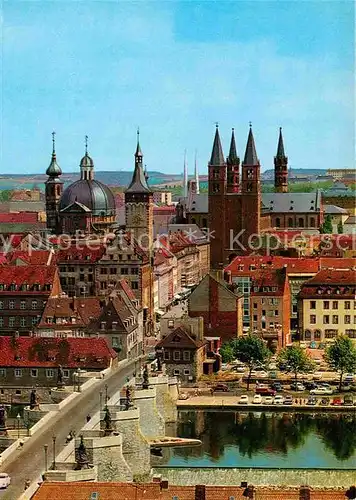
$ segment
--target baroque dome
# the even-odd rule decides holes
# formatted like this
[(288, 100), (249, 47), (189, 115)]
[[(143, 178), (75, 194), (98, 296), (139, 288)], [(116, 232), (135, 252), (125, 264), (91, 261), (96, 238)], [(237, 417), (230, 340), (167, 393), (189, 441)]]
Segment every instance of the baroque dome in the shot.
[(115, 205), (115, 200), (112, 192), (107, 186), (96, 180), (92, 179), (81, 179), (74, 182), (65, 189), (60, 200), (59, 210), (62, 210), (75, 202), (83, 204), (92, 211), (92, 215), (97, 217), (104, 216), (114, 216), (116, 212)]

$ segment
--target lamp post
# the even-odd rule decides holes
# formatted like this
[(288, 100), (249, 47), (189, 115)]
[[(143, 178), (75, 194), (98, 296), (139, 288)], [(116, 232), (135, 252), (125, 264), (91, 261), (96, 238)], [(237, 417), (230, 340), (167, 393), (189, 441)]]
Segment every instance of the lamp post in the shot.
[(44, 446), (44, 451), (45, 467), (45, 472), (47, 472), (48, 466), (48, 446), (46, 443)]
[(77, 373), (77, 384), (78, 392), (81, 392), (80, 381), (80, 375), (81, 371), (80, 368), (78, 368)]
[(20, 437), (20, 424), (21, 416), (18, 412), (16, 419), (17, 417), (17, 422), (18, 440)]
[(53, 445), (53, 470), (56, 470), (56, 460), (55, 462), (56, 458), (56, 436), (54, 436), (52, 437)]
[(99, 394), (100, 406), (100, 411), (102, 407), (102, 392), (101, 390)]
[(108, 399), (108, 386), (109, 385), (105, 384), (105, 405), (107, 405)]

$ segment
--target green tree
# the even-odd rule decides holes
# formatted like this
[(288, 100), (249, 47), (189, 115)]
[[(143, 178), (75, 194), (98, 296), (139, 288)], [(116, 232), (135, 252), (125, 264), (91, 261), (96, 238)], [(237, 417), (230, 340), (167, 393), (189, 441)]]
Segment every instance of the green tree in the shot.
[(339, 382), (339, 391), (341, 391), (343, 375), (348, 372), (352, 373), (356, 371), (356, 349), (353, 344), (352, 340), (346, 336), (339, 336), (332, 345), (327, 348), (325, 354), (325, 358), (331, 369), (338, 371), (340, 375)]
[(297, 379), (298, 373), (304, 373), (308, 372), (312, 370), (314, 366), (314, 362), (306, 352), (306, 351), (297, 345), (292, 345), (281, 350), (278, 357), (278, 364), (281, 365), (281, 364), (288, 365), (289, 367), (288, 371), (294, 374), (295, 382)]
[(340, 220), (337, 227), (338, 234), (343, 234), (343, 225), (341, 221), (342, 220)]
[(223, 363), (227, 363), (231, 362), (234, 358), (234, 352), (232, 343), (228, 342), (221, 344), (221, 346), (219, 352), (222, 357), (222, 361)]
[(333, 233), (332, 220), (330, 214), (327, 214), (323, 223), (320, 228), (320, 232), (323, 234), (331, 234)]
[(238, 339), (233, 341), (232, 346), (233, 344), (234, 357), (241, 361), (248, 367), (248, 371), (247, 390), (249, 390), (251, 375), (252, 370), (257, 366), (265, 363), (267, 359), (271, 356), (271, 353), (263, 341), (263, 340), (256, 336), (250, 334), (246, 337), (242, 337)]

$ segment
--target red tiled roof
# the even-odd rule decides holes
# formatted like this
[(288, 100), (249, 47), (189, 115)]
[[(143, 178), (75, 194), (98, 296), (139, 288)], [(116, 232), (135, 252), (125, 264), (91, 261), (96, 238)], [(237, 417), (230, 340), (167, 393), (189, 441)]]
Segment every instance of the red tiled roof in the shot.
[(321, 269), (325, 268), (344, 269), (349, 269), (356, 268), (356, 258), (345, 258), (325, 257), (321, 257), (320, 260), (320, 267)]
[[(49, 298), (43, 311), (41, 320), (37, 327), (42, 327), (59, 329), (64, 328), (68, 329), (68, 325), (71, 325), (75, 328), (88, 325), (92, 319), (97, 318), (100, 314), (102, 309), (100, 299), (97, 297), (76, 298), (70, 297), (56, 297), (54, 298)], [(46, 318), (52, 318), (53, 323), (47, 323)], [(56, 323), (54, 322), (56, 318), (61, 318), (61, 323)], [(71, 318), (75, 318), (75, 323), (71, 322)], [(64, 322), (65, 317), (68, 321)]]
[(58, 262), (71, 261), (83, 262), (92, 263), (96, 262), (102, 258), (105, 252), (105, 244), (101, 243), (89, 245), (85, 245), (83, 241), (83, 246), (78, 247), (77, 245), (73, 245), (67, 249), (63, 249), (59, 250), (58, 255)]
[(10, 252), (7, 256), (7, 262), (12, 265), (18, 259), (22, 260), (28, 264), (35, 265), (54, 265), (55, 263), (56, 257), (53, 251), (49, 250), (29, 250), (25, 251), (17, 250)]
[(323, 297), (343, 299), (347, 298), (350, 299), (354, 299), (356, 292), (356, 271), (344, 269), (345, 270), (323, 269), (313, 277), (303, 284), (299, 295), (301, 298), (314, 297)]
[[(102, 369), (107, 368), (110, 364), (110, 360), (117, 356), (115, 351), (109, 348), (104, 338), (65, 338), (23, 337), (16, 338), (8, 336), (0, 337), (0, 366), (7, 367), (57, 367), (61, 365), (65, 368)], [(54, 360), (50, 359), (54, 356)]]
[[(32, 285), (38, 284), (41, 288), (45, 285), (52, 285), (58, 268), (54, 265), (49, 266), (35, 265), (25, 265), (21, 266), (7, 265), (0, 267), (0, 285), (6, 286), (6, 290), (0, 290), (0, 295), (4, 295), (13, 294), (17, 295), (23, 293), (27, 293), (31, 291), (31, 293), (43, 293), (43, 290), (39, 291), (31, 290)], [(29, 285), (30, 290), (21, 290), (17, 289), (24, 284)], [(9, 287), (14, 283), (16, 286), (16, 290), (11, 291)]]
[(38, 217), (38, 213), (36, 212), (9, 212), (7, 213), (0, 213), (0, 223), (27, 223), (31, 224), (32, 223), (36, 224), (39, 222)]
[(248, 276), (254, 274), (256, 270), (271, 269), (278, 269), (286, 267), (288, 274), (304, 274), (317, 273), (319, 269), (319, 258), (294, 258), (278, 256), (239, 256), (234, 258), (232, 262), (223, 270), (227, 272), (230, 271), (233, 276), (243, 275)]
[(122, 279), (118, 281), (118, 286), (122, 288), (122, 289), (129, 299), (135, 301), (137, 300), (134, 293), (132, 289), (128, 283), (125, 279)]
[(356, 271), (347, 269), (341, 269), (326, 268), (321, 270), (313, 277), (306, 282), (307, 285), (326, 285), (330, 284), (337, 285), (351, 285), (355, 286), (356, 280)]
[[(284, 268), (271, 271), (258, 271), (254, 272), (252, 276), (252, 280), (251, 295), (264, 295), (279, 296), (283, 295), (288, 278)], [(272, 288), (277, 289), (273, 291)], [(255, 290), (256, 287), (259, 290)], [(268, 291), (265, 289), (268, 288)]]
[(170, 205), (168, 206), (154, 206), (153, 208), (153, 212), (154, 214), (165, 213), (167, 212), (173, 215), (175, 215), (176, 209), (175, 205)]

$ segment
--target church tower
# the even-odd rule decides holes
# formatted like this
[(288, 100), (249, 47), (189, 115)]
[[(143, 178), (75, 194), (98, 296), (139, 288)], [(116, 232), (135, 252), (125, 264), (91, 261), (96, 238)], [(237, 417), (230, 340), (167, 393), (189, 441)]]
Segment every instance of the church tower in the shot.
[(243, 237), (244, 244), (246, 245), (250, 235), (260, 233), (260, 221), (261, 199), (260, 174), (260, 163), (257, 156), (254, 138), (251, 123), (250, 127), (242, 169), (241, 196), (242, 194), (242, 227), (245, 231)]
[(224, 250), (226, 242), (226, 236), (225, 201), (227, 186), (227, 170), (221, 143), (218, 126), (217, 124), (210, 162), (208, 165), (208, 200), (210, 219), (210, 260), (212, 269), (219, 269), (223, 267), (224, 263)]
[(230, 145), (229, 155), (227, 158), (227, 193), (238, 193), (240, 190), (240, 174), (239, 176), (240, 159), (237, 154), (236, 142), (235, 141), (234, 129), (233, 127)]
[(282, 132), (282, 128), (280, 128), (277, 152), (276, 156), (274, 157), (275, 181), (275, 192), (280, 193), (284, 193), (288, 192), (288, 159), (285, 154), (284, 147)]
[(52, 132), (52, 144), (53, 144), (51, 161), (46, 171), (48, 178), (45, 183), (45, 196), (46, 208), (47, 228), (54, 234), (59, 231), (59, 218), (58, 209), (63, 190), (63, 183), (60, 179), (62, 172), (56, 160), (55, 143), (55, 132)]
[(143, 167), (143, 155), (140, 147), (139, 138), (139, 130), (137, 133), (137, 146), (135, 154), (135, 167), (131, 183), (125, 192), (125, 212), (126, 230), (132, 234), (139, 244), (144, 250), (151, 251), (153, 242), (153, 193), (147, 183), (148, 176), (145, 173)]

